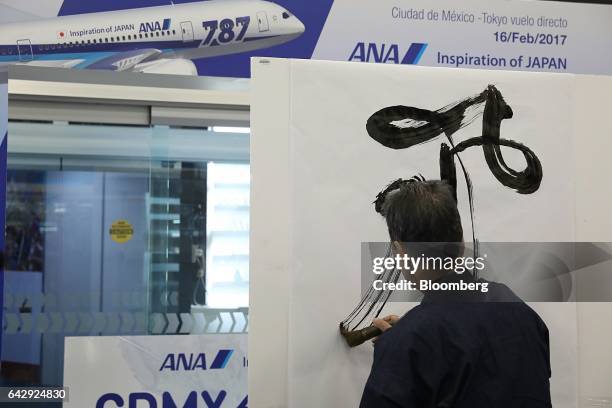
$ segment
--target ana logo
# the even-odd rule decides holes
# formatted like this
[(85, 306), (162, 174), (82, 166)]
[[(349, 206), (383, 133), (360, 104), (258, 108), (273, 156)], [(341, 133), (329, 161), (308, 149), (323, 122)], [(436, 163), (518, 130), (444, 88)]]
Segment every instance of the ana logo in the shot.
[(354, 48), (348, 60), (351, 61), (385, 63), (404, 64), (418, 64), (428, 44), (424, 43), (412, 43), (400, 60), (400, 48), (398, 44), (370, 43), (358, 42)]
[(171, 20), (172, 19), (168, 18), (161, 21), (163, 22), (157, 21), (141, 23), (140, 26), (139, 32), (144, 33), (149, 32), (160, 31), (164, 31), (169, 29), (171, 24)]
[(188, 353), (171, 353), (166, 356), (159, 370), (160, 371), (168, 370), (173, 371), (189, 371), (213, 369), (222, 369), (226, 367), (234, 351), (235, 350), (219, 350), (209, 367), (207, 369), (206, 353)]

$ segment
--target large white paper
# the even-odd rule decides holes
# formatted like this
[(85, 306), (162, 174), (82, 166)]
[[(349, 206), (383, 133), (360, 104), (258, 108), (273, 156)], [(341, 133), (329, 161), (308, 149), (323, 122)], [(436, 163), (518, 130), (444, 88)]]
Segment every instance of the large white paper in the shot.
[[(255, 246), (265, 236), (268, 247), (277, 243), (281, 251), (276, 260), (259, 258), (252, 265), (250, 355), (270, 355), (274, 347), (279, 359), (287, 359), (287, 381), (278, 383), (279, 400), (256, 406), (324, 407), (357, 406), (372, 362), (372, 349), (369, 343), (350, 350), (338, 333), (338, 324), (353, 309), (360, 297), (360, 242), (388, 240), (386, 226), (372, 206), (376, 194), (392, 181), (420, 173), (431, 179), (439, 178), (439, 149), (442, 138), (404, 150), (390, 150), (369, 137), (364, 125), (371, 114), (389, 105), (404, 105), (433, 110), (481, 92), (490, 84), (496, 85), (514, 111), (514, 118), (502, 121), (501, 137), (525, 144), (541, 159), (544, 177), (539, 191), (524, 196), (501, 185), (487, 168), (482, 149), (475, 147), (461, 154), (473, 181), (477, 236), (482, 242), (576, 241), (576, 186), (584, 182), (576, 179), (576, 123), (581, 121), (574, 103), (580, 82), (575, 76), (510, 72), (472, 71), (310, 61), (255, 60), (253, 89), (271, 91), (266, 94), (254, 92), (252, 125), (254, 149), (252, 155), (254, 189), (252, 223), (258, 226), (251, 236)], [(551, 334), (552, 394), (554, 407), (576, 407), (578, 402), (577, 335), (576, 305), (571, 303), (532, 304), (548, 325)], [(257, 313), (264, 303), (273, 303), (280, 313), (274, 317), (288, 335), (262, 343), (267, 316)], [(286, 229), (278, 228), (276, 237), (263, 233), (263, 206), (275, 207), (275, 202), (258, 194), (272, 190), (284, 207), (278, 219), (265, 218), (267, 227), (288, 224)], [(472, 240), (465, 183), (457, 165), (459, 203), (466, 241)], [(481, 119), (454, 134), (456, 142), (481, 135)], [(507, 163), (517, 170), (524, 168), (522, 153), (501, 147)], [(250, 366), (250, 377), (271, 376), (264, 360)], [(274, 280), (288, 292), (273, 300), (265, 287)], [(404, 313), (411, 304), (390, 304), (387, 311)], [(288, 112), (266, 109), (272, 105), (289, 106)], [(259, 401), (256, 389), (249, 389), (252, 403)], [(277, 177), (269, 169), (288, 173)], [(286, 147), (288, 158), (278, 154)], [(288, 240), (289, 256), (283, 252)], [(279, 273), (279, 264), (287, 269)], [(588, 105), (588, 97), (580, 100)]]
[[(315, 62), (293, 64), (291, 96), (292, 185), (293, 215), (293, 257), (289, 348), (290, 406), (357, 406), (371, 363), (372, 350), (369, 343), (351, 351), (337, 333), (336, 326), (356, 304), (360, 296), (360, 242), (386, 241), (387, 234), (384, 222), (374, 211), (372, 203), (378, 191), (396, 178), (407, 178), (420, 172), (427, 178), (439, 178), (439, 139), (423, 145), (397, 151), (382, 146), (368, 136), (364, 124), (371, 114), (386, 106), (405, 105), (433, 110), (480, 92), (490, 84), (496, 85), (514, 111), (514, 118), (502, 122), (502, 137), (517, 140), (529, 146), (540, 158), (545, 173), (540, 190), (531, 195), (521, 195), (501, 185), (492, 175), (485, 162), (481, 148), (474, 148), (461, 155), (474, 183), (476, 226), (479, 239), (483, 241), (542, 241), (573, 240), (573, 219), (571, 147), (571, 102), (574, 82), (570, 76), (524, 75), (518, 73), (476, 72), (397, 68)], [(576, 347), (566, 339), (576, 337), (575, 318), (567, 322), (567, 313), (562, 313), (565, 324), (555, 328), (563, 346)], [(571, 348), (562, 347), (552, 361), (563, 362), (563, 378), (575, 379), (575, 365), (565, 361), (573, 354)], [(469, 218), (465, 186), (460, 183), (458, 190), (463, 223), (469, 240)], [(454, 134), (457, 142), (481, 134), (481, 122), (476, 122)], [(508, 163), (522, 170), (522, 155), (504, 148)], [(567, 397), (567, 390), (576, 388), (571, 382), (555, 383), (554, 390)]]

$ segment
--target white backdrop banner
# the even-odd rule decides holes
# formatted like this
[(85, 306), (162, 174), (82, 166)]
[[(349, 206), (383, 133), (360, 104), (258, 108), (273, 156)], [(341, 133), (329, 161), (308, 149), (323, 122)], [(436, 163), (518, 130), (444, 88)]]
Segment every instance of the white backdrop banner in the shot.
[[(290, 407), (306, 407), (317, 397), (316, 406), (340, 406), (343, 400), (349, 402), (346, 406), (357, 407), (371, 365), (372, 347), (368, 344), (349, 350), (335, 329), (357, 303), (360, 296), (360, 243), (375, 240), (387, 241), (387, 226), (371, 205), (378, 192), (395, 179), (408, 178), (419, 173), (428, 179), (438, 179), (440, 141), (436, 140), (409, 148), (396, 150), (385, 147), (367, 135), (365, 123), (373, 113), (388, 106), (402, 105), (433, 110), (483, 91), (490, 84), (495, 84), (513, 110), (514, 116), (502, 123), (502, 137), (518, 141), (532, 149), (541, 161), (545, 178), (535, 194), (520, 194), (502, 185), (492, 174), (481, 149), (470, 149), (460, 156), (473, 182), (477, 237), (482, 241), (571, 241), (574, 236), (572, 126), (573, 77), (566, 75), (529, 74), (513, 72), (441, 70), (311, 61), (293, 64), (291, 74), (292, 85), (290, 130), (293, 185), (305, 187), (292, 190), (293, 238), (289, 354), (289, 385), (291, 392)], [(577, 373), (575, 304), (552, 304), (547, 313), (535, 307), (552, 331), (551, 357), (553, 369), (552, 392), (555, 407), (570, 408), (577, 399), (576, 383)], [(458, 200), (466, 241), (472, 236), (466, 182), (458, 177)], [(482, 118), (452, 135), (457, 143), (482, 134)], [(504, 160), (513, 168), (522, 170), (525, 165), (522, 155), (518, 150), (504, 149)], [(308, 397), (313, 391), (299, 384), (317, 384), (316, 397)], [(389, 305), (395, 314), (403, 315), (400, 305)], [(313, 331), (319, 334), (315, 341), (306, 334)], [(315, 355), (328, 356), (317, 361), (315, 370)], [(322, 316), (313, 322), (312, 315)], [(323, 289), (328, 295), (320, 296)]]
[(173, 407), (196, 408), (247, 408), (247, 338), (245, 334), (219, 334), (217, 335), (105, 337), (67, 337), (65, 344), (64, 385), (69, 391), (69, 402), (63, 403), (65, 407), (85, 407), (108, 408), (125, 407), (142, 408)]
[[(476, 236), (483, 242), (549, 242), (609, 239), (610, 216), (602, 204), (609, 201), (609, 161), (605, 160), (611, 129), (603, 107), (612, 87), (612, 79), (600, 76), (467, 70), (296, 60), (253, 59), (251, 139), (252, 194), (251, 205), (251, 275), (249, 345), (251, 354), (249, 384), (251, 402), (259, 407), (357, 406), (372, 362), (372, 348), (368, 343), (350, 350), (339, 333), (338, 325), (355, 306), (361, 297), (360, 266), (360, 243), (388, 240), (387, 227), (372, 205), (377, 193), (393, 180), (420, 174), (429, 179), (440, 178), (440, 138), (399, 151), (383, 146), (367, 134), (366, 123), (372, 114), (384, 108), (398, 105), (433, 111), (480, 92), (494, 84), (514, 113), (502, 123), (500, 136), (527, 145), (541, 161), (543, 176), (539, 189), (531, 194), (518, 194), (494, 177), (481, 149), (468, 149), (460, 155), (473, 183)], [(577, 306), (572, 303), (540, 303), (532, 305), (550, 329), (552, 375), (551, 390), (554, 407), (575, 408), (579, 399), (578, 379), (590, 378), (609, 369), (610, 359), (602, 359), (579, 372), (577, 353), (579, 347)], [(472, 240), (466, 181), (458, 176), (458, 201), (467, 242)], [(473, 122), (452, 135), (457, 143), (482, 135), (482, 119), (476, 111)], [(521, 171), (526, 162), (519, 151), (503, 148), (503, 158), (509, 167)], [(609, 387), (592, 388), (584, 381), (581, 390), (592, 395), (609, 395)], [(394, 302), (384, 313), (402, 314), (412, 306)], [(268, 336), (270, 327), (288, 336)], [(583, 345), (593, 341), (589, 336), (582, 336)]]

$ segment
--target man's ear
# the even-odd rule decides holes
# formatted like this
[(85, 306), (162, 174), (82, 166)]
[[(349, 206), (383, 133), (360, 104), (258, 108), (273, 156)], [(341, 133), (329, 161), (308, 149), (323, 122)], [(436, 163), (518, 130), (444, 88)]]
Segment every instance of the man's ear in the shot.
[(404, 255), (405, 253), (405, 251), (402, 245), (399, 241), (393, 241), (392, 243), (395, 253), (400, 255)]

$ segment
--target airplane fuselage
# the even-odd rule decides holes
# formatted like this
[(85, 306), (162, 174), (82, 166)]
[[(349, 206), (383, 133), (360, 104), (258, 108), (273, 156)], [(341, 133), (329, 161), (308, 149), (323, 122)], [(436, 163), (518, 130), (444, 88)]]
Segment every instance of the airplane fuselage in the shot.
[(303, 33), (304, 27), (300, 21), (283, 8), (271, 2), (257, 0), (211, 1), (60, 17), (24, 23), (0, 25), (0, 63), (24, 62), (64, 61), (66, 66), (101, 69), (124, 70), (152, 59), (165, 58), (193, 59), (242, 52), (271, 46), (292, 40)]

